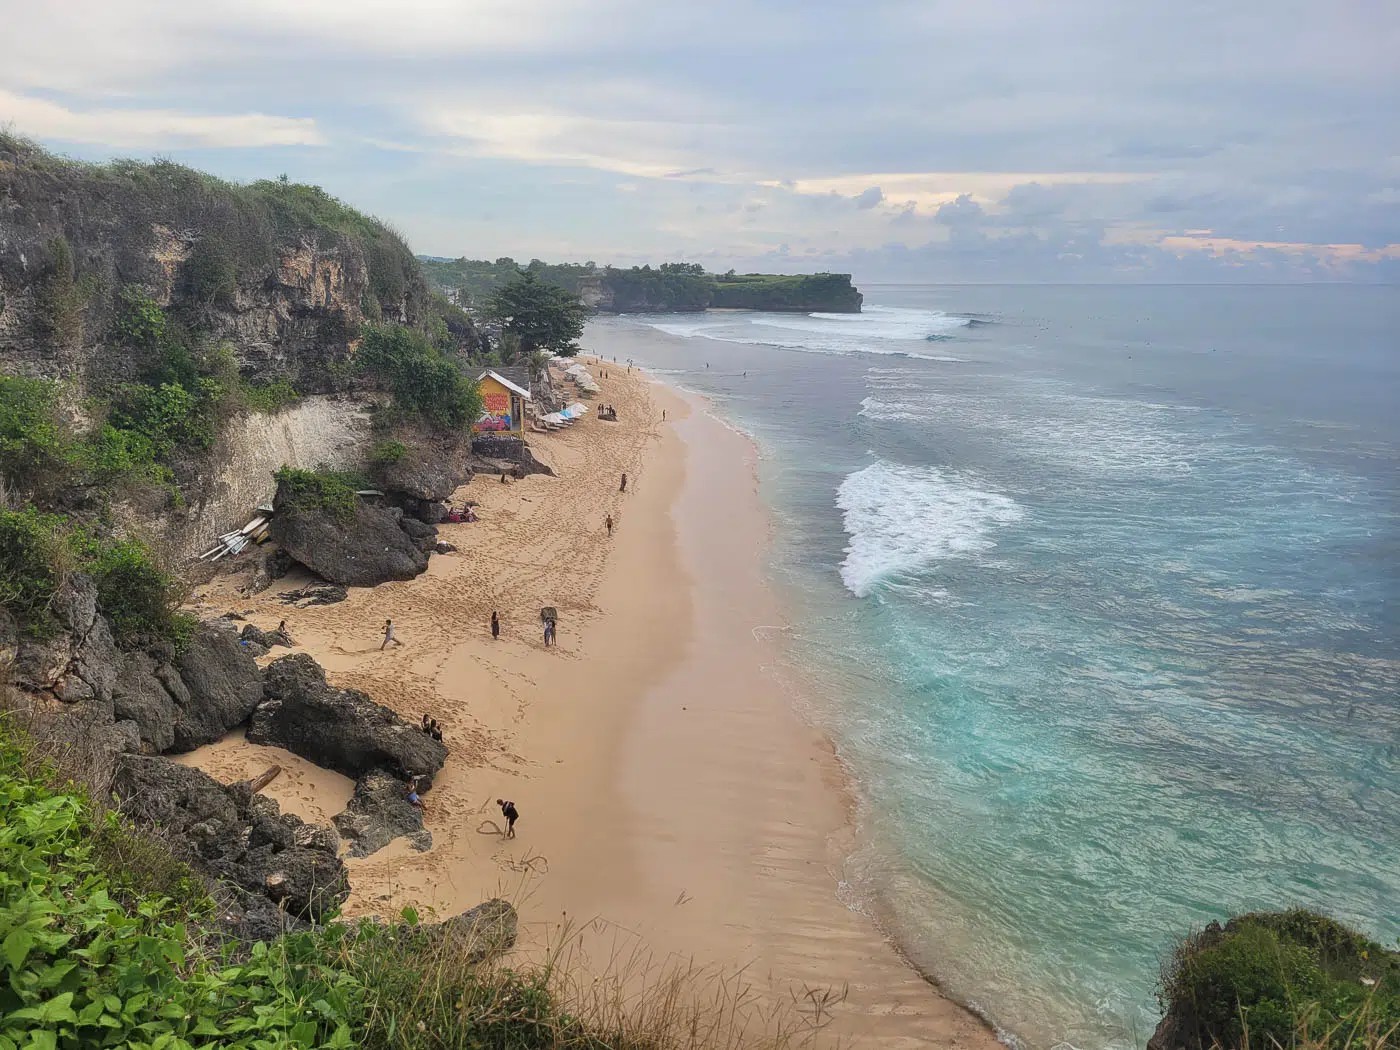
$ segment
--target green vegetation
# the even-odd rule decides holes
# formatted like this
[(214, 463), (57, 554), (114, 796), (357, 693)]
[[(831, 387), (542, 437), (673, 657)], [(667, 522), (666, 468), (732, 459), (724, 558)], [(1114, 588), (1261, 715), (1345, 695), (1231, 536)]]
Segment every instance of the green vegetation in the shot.
[(342, 522), (347, 521), (354, 517), (357, 499), (356, 488), (341, 476), (329, 471), (312, 471), (283, 465), (275, 474), (280, 502), (297, 509), (321, 511)]
[(436, 346), (428, 333), (400, 325), (371, 325), (367, 325), (355, 358), (358, 371), (390, 389), (399, 412), (421, 417), (439, 427), (460, 430), (470, 427), (481, 415), (482, 404), (476, 383), (465, 374), (459, 361)]
[(853, 286), (850, 276), (843, 274), (779, 275), (752, 274), (736, 275), (732, 272), (715, 278), (715, 294), (710, 305), (716, 308), (727, 308), (772, 311), (824, 312), (859, 312), (864, 296)]
[[(320, 249), (347, 242), (357, 245), (365, 257), (373, 306), (416, 325), (424, 316), (428, 292), (420, 267), (400, 235), (383, 223), (359, 213), (320, 188), (279, 179), (240, 185), (164, 160), (145, 162), (125, 159), (94, 165), (59, 157), (18, 136), (0, 130), (0, 154), (7, 154), (4, 175), (6, 197), (19, 209), (52, 212), (67, 225), (101, 231), (103, 239), (132, 249), (150, 249), (162, 230), (194, 231), (195, 237), (180, 276), (184, 291), (193, 307), (227, 304), (240, 283), (255, 283), (265, 278), (282, 250), (296, 247), (309, 238)], [(70, 329), (75, 316), (65, 296), (75, 277), (71, 251), (65, 256), (52, 245), (45, 270), (47, 314), (56, 330)]]
[(408, 448), (404, 443), (397, 440), (386, 440), (377, 444), (372, 453), (372, 462), (377, 465), (391, 465), (402, 461), (408, 452)]
[(523, 267), (510, 257), (502, 257), (493, 261), (465, 259), (447, 260), (420, 258), (425, 275), (434, 288), (454, 296), (460, 305), (478, 314), (484, 313), (495, 293), (517, 279), (522, 271), (532, 272), (541, 280), (576, 295), (580, 294), (586, 281), (596, 277), (598, 270), (595, 263), (550, 265), (536, 259)]
[(273, 414), (295, 403), (300, 399), (300, 395), (292, 383), (285, 376), (275, 378), (249, 381), (241, 383), (241, 392), (244, 403), (252, 410), (268, 414)]
[(47, 380), (0, 376), (0, 471), (9, 481), (28, 490), (51, 478), (55, 472), (64, 469), (72, 455), (70, 434), (58, 414), (58, 384)]
[(576, 295), (543, 280), (533, 271), (527, 270), (496, 292), (489, 302), (488, 313), (502, 325), (503, 332), (519, 338), (521, 351), (527, 353), (543, 348), (566, 356), (577, 352), (577, 339), (582, 333), (587, 311)]
[(42, 513), (31, 505), (19, 511), (0, 510), (0, 604), (29, 634), (43, 638), (58, 628), (50, 610), (54, 596), (72, 572), (87, 572), (97, 585), (99, 607), (107, 616), (118, 644), (133, 647), (164, 640), (181, 649), (188, 640), (192, 622), (177, 610), (181, 594), (177, 578), (162, 567), (154, 553), (138, 540), (103, 540), (60, 515)]
[(1222, 928), (1215, 924), (1185, 940), (1166, 963), (1159, 995), (1164, 1009), (1178, 1022), (1184, 1041), (1205, 1046), (1308, 1046), (1336, 1048), (1393, 1046), (1400, 1026), (1400, 952), (1389, 950), (1329, 918), (1301, 909), (1278, 913), (1256, 913), (1237, 916)]
[(494, 297), (524, 273), (532, 274), (542, 283), (553, 285), (571, 294), (595, 293), (602, 309), (618, 313), (692, 311), (716, 308), (809, 312), (859, 312), (863, 298), (846, 274), (788, 275), (760, 274), (708, 274), (699, 263), (664, 263), (658, 267), (600, 268), (594, 263), (549, 265), (535, 259), (524, 268), (508, 257), (491, 261), (461, 259), (453, 260), (421, 259), (427, 278), (438, 289), (477, 313), (491, 312)]
[(78, 289), (72, 251), (67, 240), (60, 235), (48, 242), (35, 287), (38, 309), (38, 320), (41, 334), (59, 346), (72, 347), (80, 341), (82, 333), (82, 301)]
[(204, 884), (161, 840), (98, 811), (87, 795), (42, 764), (14, 726), (0, 723), (0, 978), (0, 1050), (351, 1050), (730, 1050), (779, 1050), (815, 1030), (811, 1024), (752, 1025), (742, 988), (720, 987), (697, 1001), (681, 973), (647, 981), (647, 994), (624, 993), (621, 981), (574, 981), (554, 962), (523, 970), (469, 960), (469, 949), (489, 949), (489, 942), (467, 945), (443, 936), (407, 909), (397, 924), (338, 923), (253, 944), (221, 946), (211, 922), (216, 908)]
[(623, 270), (610, 267), (603, 272), (602, 283), (605, 294), (611, 293), (611, 309), (617, 313), (664, 310), (685, 311), (702, 311), (710, 305), (715, 293), (714, 279), (708, 276), (699, 264), (663, 264), (657, 269), (646, 266)]

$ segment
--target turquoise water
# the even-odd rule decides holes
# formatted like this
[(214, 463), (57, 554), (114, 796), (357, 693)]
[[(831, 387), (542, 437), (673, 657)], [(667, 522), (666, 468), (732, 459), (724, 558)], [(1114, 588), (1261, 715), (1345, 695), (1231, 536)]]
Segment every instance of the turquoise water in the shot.
[(1303, 903), (1324, 908), (1391, 942), (1400, 934), (1400, 420), (1400, 309), (1393, 289), (1342, 287), (873, 287), (861, 317), (736, 314), (603, 320), (593, 329), (678, 384), (704, 393), (761, 445), (762, 492), (778, 523), (772, 570), (794, 614), (790, 658), (815, 682), (809, 714), (832, 732), (861, 799), (861, 847), (848, 863), (844, 896), (881, 919), (920, 965), (1016, 1040), (1032, 1046), (1141, 1046), (1159, 1017), (1154, 995), (1160, 956), (1183, 931), (1235, 911)]

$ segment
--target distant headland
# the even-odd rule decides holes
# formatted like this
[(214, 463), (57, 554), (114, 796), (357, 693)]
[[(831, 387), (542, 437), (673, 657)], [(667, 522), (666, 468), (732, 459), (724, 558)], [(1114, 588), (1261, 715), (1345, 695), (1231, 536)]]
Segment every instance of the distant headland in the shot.
[(622, 269), (588, 262), (581, 264), (547, 264), (535, 259), (523, 267), (510, 257), (492, 261), (461, 258), (454, 260), (419, 256), (429, 281), (442, 293), (467, 308), (484, 302), (494, 291), (514, 278), (522, 268), (536, 272), (541, 279), (578, 295), (587, 306), (604, 313), (694, 312), (713, 308), (795, 312), (860, 313), (863, 297), (847, 274), (776, 275), (766, 274), (707, 273), (699, 263), (671, 263)]

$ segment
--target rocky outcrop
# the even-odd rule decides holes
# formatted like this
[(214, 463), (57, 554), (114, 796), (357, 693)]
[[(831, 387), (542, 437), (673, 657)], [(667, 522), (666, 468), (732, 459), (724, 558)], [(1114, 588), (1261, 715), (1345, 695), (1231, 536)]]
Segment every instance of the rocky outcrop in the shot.
[(283, 604), (293, 605), (298, 608), (305, 608), (310, 606), (334, 604), (346, 600), (348, 596), (345, 586), (336, 584), (314, 585), (315, 584), (289, 591), (279, 592), (278, 599)]
[(139, 824), (156, 828), (177, 854), (206, 872), (285, 908), (288, 914), (317, 922), (348, 897), (349, 887), (344, 865), (337, 856), (338, 840), (333, 829), (305, 823), (292, 814), (282, 815), (276, 801), (250, 791), (247, 784), (226, 787), (199, 770), (161, 758), (128, 755), (119, 760), (112, 786), (123, 814)]
[(274, 661), (263, 671), (265, 700), (255, 711), (246, 737), (250, 742), (282, 747), (319, 765), (357, 779), (380, 768), (403, 778), (436, 772), (446, 762), (446, 747), (359, 691), (328, 686), (323, 669), (309, 655), (297, 654)]
[(394, 462), (380, 462), (374, 467), (373, 476), (377, 485), (392, 497), (434, 502), (450, 499), (457, 489), (471, 479), (473, 473), (470, 463), (471, 449), (466, 442), (436, 440), (424, 435), (412, 435), (400, 442), (406, 450)]
[(518, 918), (515, 908), (502, 898), (492, 898), (434, 927), (427, 927), (427, 937), (445, 942), (451, 952), (450, 957), (463, 959), (470, 963), (478, 963), (508, 950), (514, 946), (517, 934)]
[(425, 851), (432, 848), (432, 835), (424, 826), (422, 810), (407, 801), (408, 786), (403, 779), (381, 770), (377, 770), (360, 778), (345, 810), (333, 818), (333, 823), (342, 836), (353, 843), (349, 851), (351, 857), (359, 858), (371, 855), (399, 837), (406, 837), (414, 849)]
[(554, 477), (555, 473), (552, 468), (536, 459), (527, 442), (521, 437), (508, 435), (484, 433), (473, 436), (472, 451), (476, 456), (520, 467), (524, 474), (544, 474)]
[(183, 700), (177, 697), (178, 710), (173, 729), (172, 751), (188, 751), (221, 738), (231, 729), (246, 722), (263, 698), (261, 675), (253, 656), (242, 644), (238, 634), (230, 627), (215, 623), (204, 623), (197, 628), (186, 651), (178, 658), (177, 665), (187, 695)]
[(401, 527), (402, 511), (357, 501), (352, 514), (342, 517), (317, 507), (301, 507), (284, 500), (280, 488), (272, 528), (272, 537), (291, 557), (330, 582), (343, 585), (369, 587), (388, 581), (412, 579), (427, 568), (428, 556)]

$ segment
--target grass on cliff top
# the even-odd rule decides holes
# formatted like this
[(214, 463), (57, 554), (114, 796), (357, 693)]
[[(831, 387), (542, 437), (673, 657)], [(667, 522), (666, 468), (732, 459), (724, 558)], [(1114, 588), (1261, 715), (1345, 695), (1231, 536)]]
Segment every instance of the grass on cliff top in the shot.
[(317, 186), (294, 183), (284, 177), (239, 185), (161, 158), (150, 162), (122, 159), (99, 165), (56, 156), (24, 137), (0, 129), (0, 190), (18, 205), (21, 213), (46, 214), (58, 200), (60, 222), (79, 224), (112, 243), (153, 244), (155, 227), (196, 233), (183, 293), (203, 302), (229, 298), (239, 278), (256, 279), (271, 271), (279, 250), (306, 241), (327, 249), (343, 238), (359, 244), (365, 256), (374, 311), (396, 309), (405, 302), (411, 324), (424, 318), (429, 292), (420, 266), (401, 235), (387, 224), (354, 209)]
[(159, 839), (98, 812), (83, 789), (63, 779), (6, 716), (0, 726), (0, 1050), (84, 1050), (103, 1046), (139, 1050), (350, 1050), (776, 1050), (805, 1043), (820, 1026), (751, 1024), (751, 1003), (730, 984), (718, 998), (692, 995), (688, 972), (681, 970), (625, 992), (617, 980), (594, 980), (571, 973), (559, 952), (541, 964), (518, 967), (468, 961), (473, 946), (430, 935), (410, 912), (397, 924), (335, 924), (228, 951), (208, 924), (215, 906), (204, 885)]
[(1184, 939), (1165, 964), (1159, 996), (1164, 1009), (1179, 1022), (1184, 1045), (1258, 1048), (1295, 1047), (1380, 1050), (1400, 1045), (1400, 952), (1388, 949), (1326, 916), (1302, 909), (1273, 913), (1251, 913), (1235, 917), (1222, 928), (1215, 924)]

